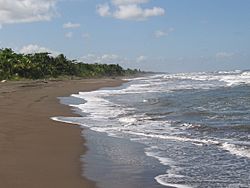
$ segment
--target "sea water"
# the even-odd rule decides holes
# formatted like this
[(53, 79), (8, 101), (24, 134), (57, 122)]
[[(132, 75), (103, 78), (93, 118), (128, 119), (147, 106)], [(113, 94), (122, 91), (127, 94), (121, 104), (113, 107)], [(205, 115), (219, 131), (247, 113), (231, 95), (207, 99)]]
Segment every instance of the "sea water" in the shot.
[(81, 111), (83, 117), (59, 117), (53, 119), (66, 122), (76, 123), (95, 131), (107, 133), (110, 137), (117, 137), (126, 139), (146, 145), (144, 153), (148, 156), (155, 158), (166, 168), (165, 172), (156, 176), (155, 180), (160, 184), (167, 186), (180, 187), (204, 187), (215, 188), (219, 187), (240, 188), (250, 187), (250, 71), (241, 71), (237, 70), (229, 72), (210, 72), (167, 74), (160, 74), (131, 79), (123, 87), (103, 89), (90, 92), (81, 92), (77, 94), (73, 94), (72, 97), (82, 99), (82, 103), (69, 104), (73, 107)]

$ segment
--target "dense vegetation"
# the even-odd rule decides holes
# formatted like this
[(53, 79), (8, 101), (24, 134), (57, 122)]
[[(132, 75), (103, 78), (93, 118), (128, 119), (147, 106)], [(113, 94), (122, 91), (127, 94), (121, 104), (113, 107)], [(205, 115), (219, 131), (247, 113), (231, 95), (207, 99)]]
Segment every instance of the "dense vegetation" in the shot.
[(34, 79), (55, 78), (63, 76), (72, 76), (88, 78), (93, 77), (119, 76), (132, 75), (137, 73), (140, 71), (128, 69), (126, 70), (117, 64), (88, 64), (67, 59), (62, 53), (56, 57), (51, 56), (49, 53), (45, 53), (23, 54), (15, 53), (12, 49), (6, 48), (4, 49), (0, 49), (0, 80), (17, 80), (23, 78), (30, 79)]

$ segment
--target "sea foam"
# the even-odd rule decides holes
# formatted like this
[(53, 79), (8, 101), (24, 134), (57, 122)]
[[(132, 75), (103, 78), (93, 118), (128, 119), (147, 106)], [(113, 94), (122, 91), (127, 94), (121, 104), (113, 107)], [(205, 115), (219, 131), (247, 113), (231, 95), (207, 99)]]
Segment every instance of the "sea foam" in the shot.
[[(209, 161), (214, 161), (213, 157), (222, 156), (226, 155), (227, 159), (230, 155), (242, 157), (249, 161), (250, 153), (249, 147), (242, 144), (238, 144), (228, 140), (212, 135), (208, 135), (209, 128), (204, 129), (203, 123), (183, 122), (170, 115), (179, 112), (171, 111), (169, 113), (172, 120), (167, 120), (165, 111), (161, 116), (161, 109), (178, 108), (170, 102), (162, 101), (158, 96), (169, 94), (175, 96), (175, 92), (184, 93), (190, 90), (198, 91), (209, 90), (215, 90), (218, 88), (228, 88), (245, 84), (250, 84), (250, 72), (238, 71), (233, 72), (199, 73), (164, 74), (132, 79), (130, 84), (123, 88), (117, 89), (105, 89), (89, 92), (80, 92), (71, 96), (84, 99), (85, 103), (71, 106), (80, 110), (85, 116), (78, 118), (56, 117), (52, 118), (53, 120), (77, 124), (87, 127), (95, 131), (104, 132), (111, 136), (126, 138), (146, 145), (145, 155), (156, 158), (163, 165), (172, 167), (172, 173), (170, 169), (164, 174), (155, 177), (156, 181), (161, 184), (167, 186), (173, 186), (183, 188), (188, 188), (191, 186), (180, 183), (170, 183), (169, 179), (179, 178), (181, 180), (183, 175), (174, 172), (178, 167), (178, 159), (174, 160), (169, 156), (162, 154), (164, 143), (171, 144), (178, 144), (185, 149), (190, 148), (187, 152), (195, 150), (206, 152), (210, 151), (216, 153), (211, 153)], [(199, 106), (192, 109), (207, 111), (207, 106)], [(176, 153), (176, 157), (173, 150), (173, 156), (178, 158), (178, 147), (173, 147)], [(219, 116), (215, 115), (208, 118), (211, 122)], [(187, 155), (189, 158), (193, 155), (203, 155), (198, 153)], [(150, 108), (145, 112), (139, 112), (145, 109)], [(214, 105), (210, 101), (209, 105)], [(240, 165), (244, 162), (239, 161)], [(211, 132), (216, 134), (216, 131)], [(183, 169), (178, 170), (183, 171)]]

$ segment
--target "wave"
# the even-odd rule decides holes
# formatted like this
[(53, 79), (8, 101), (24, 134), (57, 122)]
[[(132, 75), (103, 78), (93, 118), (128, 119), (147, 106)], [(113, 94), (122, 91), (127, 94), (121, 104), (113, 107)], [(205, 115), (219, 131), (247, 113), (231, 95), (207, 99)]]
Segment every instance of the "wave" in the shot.
[[(79, 92), (79, 94), (72, 94), (73, 97), (84, 99), (86, 101), (84, 104), (76, 105), (71, 105), (72, 107), (80, 109), (82, 112), (88, 115), (78, 121), (76, 119), (63, 119), (71, 124), (71, 122), (83, 125), (79, 121), (84, 121), (88, 120), (88, 125), (92, 130), (103, 132), (121, 132), (127, 134), (141, 137), (154, 138), (168, 140), (173, 140), (183, 142), (190, 142), (197, 145), (205, 145), (210, 144), (217, 145), (221, 145), (224, 150), (228, 150), (233, 154), (249, 157), (244, 150), (244, 148), (235, 148), (233, 145), (216, 140), (210, 139), (191, 138), (184, 135), (179, 135), (179, 132), (191, 129), (204, 129), (204, 126), (197, 124), (187, 123), (183, 123), (177, 128), (172, 126), (173, 122), (169, 122), (165, 120), (162, 121), (159, 117), (160, 112), (151, 117), (147, 113), (143, 114), (136, 114), (135, 109), (131, 107), (127, 107), (110, 101), (107, 97), (126, 94), (130, 94), (134, 92), (139, 93), (145, 90), (149, 91), (154, 90), (155, 93), (158, 90), (150, 88), (152, 86), (146, 81), (146, 77), (140, 79), (139, 83), (136, 82), (131, 84), (127, 87), (119, 90), (101, 90), (89, 92)], [(175, 75), (187, 78), (191, 75), (196, 79), (199, 74), (202, 78), (205, 73), (184, 73)], [(158, 98), (147, 98), (142, 100), (142, 102), (147, 103), (151, 105), (159, 102)], [(156, 78), (158, 79), (161, 77), (167, 75), (157, 75), (149, 77), (151, 80)], [(244, 73), (249, 77), (250, 72), (240, 72), (240, 75)], [(223, 72), (218, 74), (232, 74)], [(53, 119), (63, 121), (62, 118), (57, 119)], [(233, 73), (238, 76), (238, 72)], [(175, 132), (175, 136), (171, 134)], [(93, 122), (89, 121), (91, 118)], [(112, 122), (112, 126), (108, 126), (111, 124)]]
[(215, 140), (207, 139), (200, 139), (184, 137), (171, 135), (152, 134), (148, 133), (136, 132), (125, 130), (124, 131), (124, 132), (133, 135), (141, 136), (145, 137), (154, 138), (166, 140), (172, 140), (184, 142), (190, 142), (196, 144), (206, 144), (204, 145), (211, 144), (218, 145), (221, 143)]
[(230, 86), (244, 84), (250, 84), (250, 72), (248, 71), (243, 71), (238, 70), (234, 71), (221, 71), (214, 73), (207, 73), (203, 72), (193, 73), (184, 73), (172, 74), (164, 75), (163, 78), (166, 79), (170, 80), (173, 79), (186, 80), (205, 81), (217, 81), (226, 83), (226, 86)]
[(239, 74), (243, 72), (242, 70), (236, 70), (232, 71), (218, 71), (214, 73), (223, 74)]
[(162, 185), (167, 186), (178, 188), (192, 188), (192, 187), (187, 185), (174, 183), (167, 183), (167, 179), (169, 179), (169, 174), (167, 175), (160, 175), (156, 177), (155, 178), (155, 179), (158, 183)]
[(229, 151), (230, 153), (237, 156), (250, 158), (250, 143), (246, 143), (249, 145), (239, 145), (231, 143), (226, 142), (222, 144), (222, 149)]
[[(154, 110), (158, 108), (170, 108), (171, 105), (167, 105), (165, 98), (159, 98), (163, 92), (170, 94), (176, 91), (182, 92), (184, 90), (207, 89), (225, 87), (231, 87), (243, 84), (250, 84), (250, 71), (237, 71), (231, 72), (199, 73), (164, 74), (132, 79), (134, 80), (124, 88), (116, 89), (110, 89), (87, 92), (80, 92), (71, 96), (84, 99), (84, 104), (71, 104), (70, 106), (79, 109), (86, 116), (78, 118), (53, 117), (52, 120), (76, 124), (87, 127), (95, 131), (104, 132), (111, 136), (120, 137), (125, 137), (131, 140), (146, 144), (149, 148), (145, 150), (145, 155), (158, 159), (162, 165), (169, 166), (175, 165), (171, 159), (160, 155), (161, 148), (156, 143), (162, 142), (183, 144), (188, 147), (202, 149), (212, 148), (223, 152), (229, 155), (247, 158), (250, 159), (250, 150), (247, 143), (239, 143), (232, 140), (224, 140), (219, 137), (208, 135), (208, 133), (214, 132), (215, 134), (223, 130), (211, 129), (214, 127), (204, 126), (198, 123), (186, 123), (176, 119), (167, 120), (168, 115), (175, 117), (174, 115), (161, 109)], [(172, 186), (180, 188), (190, 188), (182, 183), (168, 183), (167, 179), (171, 176), (180, 176), (168, 171), (168, 174), (160, 175), (155, 178), (158, 183), (167, 186)], [(148, 108), (149, 111), (139, 112), (137, 108)], [(190, 114), (197, 117), (200, 114)], [(191, 111), (187, 113), (197, 113)], [(236, 126), (232, 128), (237, 130)]]

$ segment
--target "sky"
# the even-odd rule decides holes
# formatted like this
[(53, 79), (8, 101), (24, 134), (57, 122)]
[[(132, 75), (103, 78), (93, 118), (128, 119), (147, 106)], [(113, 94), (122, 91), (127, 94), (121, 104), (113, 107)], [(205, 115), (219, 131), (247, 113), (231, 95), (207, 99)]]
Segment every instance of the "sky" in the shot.
[(147, 71), (172, 72), (187, 72), (250, 69), (250, 0), (0, 0), (0, 48), (11, 48), (20, 53), (30, 53), (47, 51), (55, 55), (62, 53), (71, 59), (75, 59), (88, 63), (117, 63), (126, 68), (136, 68)]

